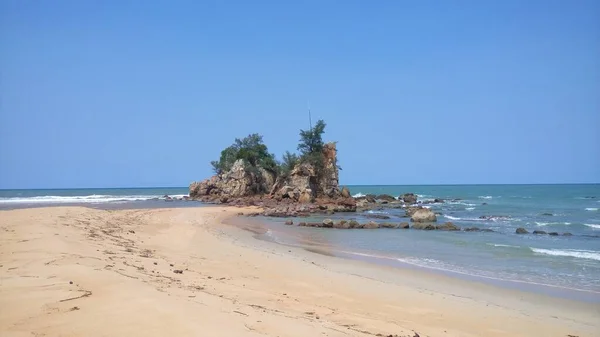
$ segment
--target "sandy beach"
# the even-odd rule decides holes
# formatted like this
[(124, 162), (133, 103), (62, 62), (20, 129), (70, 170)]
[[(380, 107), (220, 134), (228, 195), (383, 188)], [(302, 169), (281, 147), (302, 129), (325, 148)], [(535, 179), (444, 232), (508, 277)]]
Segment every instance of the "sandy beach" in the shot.
[(0, 211), (0, 336), (358, 336), (600, 336), (600, 307), (596, 304), (578, 302), (504, 289), (481, 283), (461, 280), (436, 273), (380, 266), (313, 253), (305, 250), (255, 239), (252, 233), (222, 222), (238, 213), (256, 211), (252, 209), (213, 207), (170, 209), (102, 210), (80, 207), (53, 207)]

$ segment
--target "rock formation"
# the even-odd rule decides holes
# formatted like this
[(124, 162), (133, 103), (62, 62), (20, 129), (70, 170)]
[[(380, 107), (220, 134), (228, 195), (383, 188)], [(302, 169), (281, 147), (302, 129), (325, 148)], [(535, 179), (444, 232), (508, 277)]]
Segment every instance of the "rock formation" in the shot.
[[(203, 201), (227, 203), (235, 201), (236, 204), (244, 204), (244, 200), (254, 203), (257, 198), (263, 201), (261, 206), (268, 209), (268, 213), (278, 216), (282, 216), (306, 212), (322, 211), (327, 212), (356, 211), (356, 203), (347, 189), (339, 189), (339, 170), (337, 164), (337, 152), (335, 143), (328, 143), (323, 146), (322, 157), (323, 165), (319, 171), (311, 163), (303, 162), (298, 164), (285, 176), (275, 177), (275, 174), (262, 168), (247, 167), (242, 160), (236, 161), (230, 170), (200, 182), (195, 182), (190, 185), (190, 198)], [(320, 207), (278, 207), (282, 204), (316, 204)]]

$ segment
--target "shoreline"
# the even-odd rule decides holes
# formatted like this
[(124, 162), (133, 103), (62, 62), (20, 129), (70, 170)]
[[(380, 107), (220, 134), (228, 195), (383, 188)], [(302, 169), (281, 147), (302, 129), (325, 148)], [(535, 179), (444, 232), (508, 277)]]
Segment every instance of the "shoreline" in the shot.
[[(352, 261), (359, 261), (378, 266), (383, 266), (401, 269), (419, 271), (427, 274), (440, 275), (461, 281), (479, 283), (505, 290), (509, 290), (542, 296), (600, 305), (600, 292), (590, 290), (573, 288), (556, 285), (488, 276), (448, 269), (431, 267), (409, 262), (398, 257), (379, 255), (370, 251), (353, 251), (341, 250), (331, 245), (323, 245), (310, 242), (296, 244), (280, 242), (266, 235), (272, 229), (256, 218), (242, 218), (239, 215), (224, 219), (224, 223), (251, 232), (256, 240), (260, 240), (287, 247), (301, 248), (309, 252), (335, 258), (339, 258)], [(252, 227), (242, 223), (253, 223)], [(260, 229), (255, 228), (261, 225), (265, 226)]]
[[(412, 337), (416, 331), (421, 336), (564, 336), (568, 335), (594, 336), (600, 328), (596, 320), (600, 313), (597, 305), (508, 290), (421, 271), (374, 265), (367, 262), (317, 254), (303, 249), (255, 239), (253, 233), (224, 223), (238, 212), (253, 212), (254, 208), (214, 207), (119, 210), (101, 210), (83, 207), (57, 207), (0, 211), (0, 226), (4, 234), (0, 239), (0, 269), (2, 273), (0, 307), (12, 309), (0, 316), (0, 331), (9, 336), (20, 336), (32, 332), (54, 335), (67, 333), (89, 336), (111, 335), (190, 336), (206, 333), (216, 336), (311, 336), (315, 335), (344, 336), (395, 335)], [(101, 324), (94, 317), (105, 317), (113, 322), (109, 326)]]

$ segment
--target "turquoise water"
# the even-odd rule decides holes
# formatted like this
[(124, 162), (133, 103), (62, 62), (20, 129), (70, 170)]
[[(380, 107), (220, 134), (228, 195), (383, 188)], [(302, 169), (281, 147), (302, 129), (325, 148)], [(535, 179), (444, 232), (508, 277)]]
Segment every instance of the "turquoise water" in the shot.
[[(269, 228), (267, 235), (271, 240), (285, 244), (327, 248), (331, 252), (344, 256), (365, 259), (378, 263), (411, 265), (480, 278), (486, 280), (512, 282), (516, 284), (568, 291), (587, 300), (600, 301), (600, 185), (489, 185), (433, 186), (348, 186), (354, 195), (369, 194), (390, 194), (394, 196), (409, 192), (418, 194), (420, 200), (443, 198), (447, 202), (427, 205), (439, 213), (438, 222), (450, 221), (462, 227), (490, 228), (495, 232), (445, 232), (389, 229), (367, 230), (343, 230), (289, 226), (282, 224), (286, 219), (256, 218)], [(201, 203), (180, 201), (166, 202), (163, 195), (180, 197), (188, 194), (187, 188), (145, 188), (139, 189), (8, 190), (0, 190), (0, 209), (57, 205), (85, 205), (102, 208), (156, 207), (198, 207)], [(561, 233), (568, 232), (573, 236), (518, 235), (514, 232), (517, 227)], [(406, 222), (401, 209), (382, 208), (369, 212), (385, 214), (392, 218), (385, 222)], [(355, 218), (362, 221), (370, 221), (364, 213), (336, 214), (333, 218)], [(496, 216), (490, 220), (480, 219), (481, 216)], [(324, 217), (316, 217), (308, 220), (320, 221)]]
[[(438, 216), (438, 222), (450, 221), (462, 227), (490, 228), (495, 232), (445, 232), (391, 229), (363, 230), (343, 230), (288, 226), (282, 224), (286, 219), (269, 220), (268, 238), (283, 243), (327, 248), (328, 252), (388, 264), (408, 264), (491, 281), (510, 282), (521, 288), (546, 288), (547, 292), (560, 292), (579, 299), (600, 301), (600, 190), (600, 185), (491, 185), (487, 186), (348, 186), (354, 195), (386, 193), (395, 196), (408, 192), (419, 194), (419, 200), (442, 198), (447, 200), (460, 199), (443, 203), (427, 205), (433, 210), (443, 214)], [(392, 219), (375, 221), (390, 222), (404, 222), (404, 210), (382, 208), (368, 212), (388, 215)], [(525, 235), (514, 234), (517, 227), (548, 232), (570, 232), (573, 236)], [(329, 217), (372, 221), (362, 213), (347, 215), (335, 215)], [(490, 220), (480, 219), (479, 216), (496, 216)], [(316, 217), (308, 221), (320, 221), (324, 217)]]

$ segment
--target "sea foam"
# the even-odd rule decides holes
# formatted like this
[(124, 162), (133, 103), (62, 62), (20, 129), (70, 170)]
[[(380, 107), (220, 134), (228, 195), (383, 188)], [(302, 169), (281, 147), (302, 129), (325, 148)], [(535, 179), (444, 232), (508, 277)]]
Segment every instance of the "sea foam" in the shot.
[(600, 229), (600, 224), (586, 224), (584, 225), (594, 229)]
[(88, 195), (86, 196), (47, 196), (25, 197), (0, 198), (0, 204), (50, 204), (73, 203), (102, 203), (115, 202), (138, 201), (148, 200), (162, 198), (162, 196), (156, 195), (125, 195), (121, 196), (113, 195)]
[(541, 254), (555, 256), (571, 257), (585, 259), (590, 259), (600, 261), (600, 252), (596, 251), (585, 250), (565, 249), (564, 250), (558, 249), (548, 249), (536, 248), (530, 247), (531, 250), (536, 253)]

